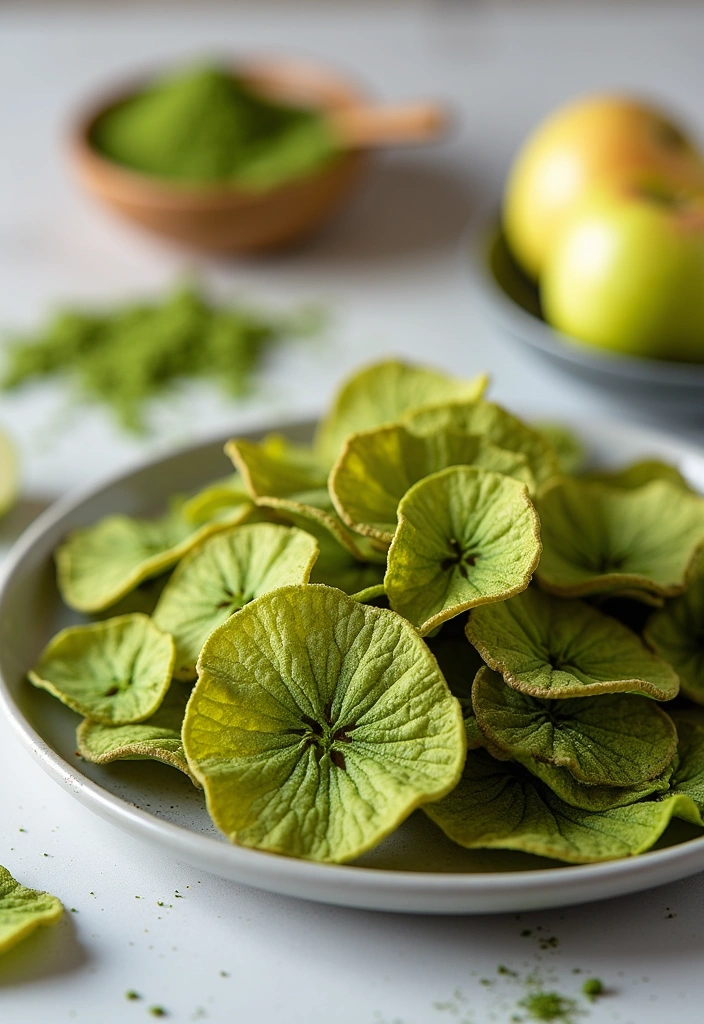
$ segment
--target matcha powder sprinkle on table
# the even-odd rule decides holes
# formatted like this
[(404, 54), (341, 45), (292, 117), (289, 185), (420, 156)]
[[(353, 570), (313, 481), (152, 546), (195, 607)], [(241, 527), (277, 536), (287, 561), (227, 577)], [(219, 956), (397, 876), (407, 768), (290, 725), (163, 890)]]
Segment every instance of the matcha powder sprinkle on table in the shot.
[(109, 406), (122, 426), (135, 433), (146, 432), (148, 406), (152, 399), (174, 392), (175, 386), (190, 378), (207, 378), (217, 382), (222, 390), (238, 399), (252, 391), (253, 379), (269, 350), (286, 339), (316, 332), (321, 317), (310, 308), (292, 316), (258, 312), (241, 305), (217, 305), (209, 301), (193, 286), (180, 286), (159, 300), (122, 303), (106, 309), (68, 308), (53, 315), (35, 334), (10, 340), (6, 350), (0, 383), (2, 391), (14, 390), (30, 382), (50, 378), (67, 379), (82, 398)]

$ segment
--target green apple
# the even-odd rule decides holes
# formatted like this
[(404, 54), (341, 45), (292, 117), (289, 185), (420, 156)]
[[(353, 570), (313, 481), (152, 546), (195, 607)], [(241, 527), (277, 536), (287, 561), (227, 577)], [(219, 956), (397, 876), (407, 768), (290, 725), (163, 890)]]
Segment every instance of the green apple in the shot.
[(704, 361), (704, 193), (685, 195), (657, 180), (640, 180), (620, 187), (595, 191), (573, 212), (554, 241), (540, 277), (541, 302), (545, 319), (559, 330), (593, 346), (637, 356), (700, 362)]
[(704, 160), (677, 124), (662, 111), (651, 105), (628, 97), (607, 95), (583, 98), (560, 108), (539, 125), (520, 150), (512, 166), (505, 188), (502, 217), (507, 242), (516, 260), (528, 276), (537, 280), (553, 241), (565, 220), (590, 191), (601, 182), (616, 184), (641, 171), (659, 174), (680, 187), (704, 188)]

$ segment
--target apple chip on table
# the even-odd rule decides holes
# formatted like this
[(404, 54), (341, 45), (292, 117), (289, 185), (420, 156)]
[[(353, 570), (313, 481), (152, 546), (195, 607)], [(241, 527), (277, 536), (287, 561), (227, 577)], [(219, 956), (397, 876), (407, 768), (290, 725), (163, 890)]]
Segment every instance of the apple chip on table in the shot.
[[(704, 543), (704, 501), (674, 468), (652, 460), (606, 472), (589, 464), (587, 454), (570, 432), (532, 426), (483, 396), (485, 377), (465, 381), (409, 364), (387, 361), (362, 370), (345, 383), (311, 446), (295, 445), (278, 435), (227, 442), (236, 473), (182, 497), (154, 521), (114, 516), (69, 535), (56, 555), (64, 600), (78, 610), (101, 616), (51, 640), (29, 677), (85, 716), (78, 729), (78, 751), (106, 772), (120, 771), (119, 761), (147, 759), (181, 771), (202, 788), (212, 818), (232, 843), (313, 860), (348, 862), (378, 843), (418, 807), (460, 846), (511, 848), (577, 863), (634, 855), (652, 846), (675, 816), (701, 827), (704, 802), (704, 713), (694, 717), (692, 701), (704, 703), (701, 548)], [(140, 612), (118, 614), (141, 591)]]

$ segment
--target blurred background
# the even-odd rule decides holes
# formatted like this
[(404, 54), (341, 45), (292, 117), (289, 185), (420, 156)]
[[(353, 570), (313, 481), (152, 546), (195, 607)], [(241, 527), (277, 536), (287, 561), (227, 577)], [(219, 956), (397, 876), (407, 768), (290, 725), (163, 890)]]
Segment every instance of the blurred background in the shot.
[[(697, 435), (697, 416), (679, 419), (567, 374), (509, 339), (480, 303), (463, 241), (471, 220), (497, 207), (509, 164), (523, 140), (546, 114), (575, 95), (606, 90), (634, 92), (673, 110), (699, 141), (704, 137), (702, 108), (704, 12), (698, 3), (462, 0), (376, 2), (231, 2), (38, 2), (27, 0), (0, 6), (0, 105), (4, 140), (0, 174), (0, 324), (5, 338), (36, 332), (58, 306), (116, 305), (139, 298), (157, 300), (189, 274), (218, 302), (244, 302), (275, 314), (314, 304), (324, 311), (325, 328), (274, 348), (256, 374), (252, 394), (236, 402), (207, 380), (182, 381), (174, 391), (150, 404), (145, 435), (126, 433), (102, 406), (79, 399), (69, 385), (55, 378), (0, 395), (0, 425), (18, 443), (26, 492), (51, 495), (131, 463), (146, 453), (203, 438), (318, 413), (345, 371), (386, 354), (400, 354), (467, 376), (486, 369), (493, 375), (492, 396), (514, 408), (542, 416), (627, 417)], [(265, 256), (203, 255), (160, 239), (121, 219), (78, 184), (69, 159), (68, 136), (80, 112), (128, 78), (171, 66), (272, 54), (308, 58), (352, 79), (376, 102), (439, 101), (451, 112), (451, 129), (431, 145), (389, 147), (375, 152), (358, 185), (331, 219), (298, 246)]]

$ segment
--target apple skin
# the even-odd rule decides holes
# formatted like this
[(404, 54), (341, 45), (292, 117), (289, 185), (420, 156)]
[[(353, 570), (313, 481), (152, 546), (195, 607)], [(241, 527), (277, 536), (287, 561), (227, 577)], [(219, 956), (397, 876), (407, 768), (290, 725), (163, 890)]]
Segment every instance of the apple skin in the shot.
[(598, 190), (582, 202), (565, 223), (546, 260), (540, 282), (542, 308), (546, 320), (558, 330), (592, 346), (630, 355), (679, 361), (704, 362), (704, 195), (683, 197), (661, 185), (638, 183), (619, 188)]
[(681, 187), (704, 188), (704, 160), (678, 126), (664, 113), (655, 107), (627, 97), (606, 95), (579, 99), (560, 108), (539, 125), (524, 144), (511, 168), (505, 188), (502, 217), (507, 242), (516, 260), (530, 278), (537, 281), (554, 238), (559, 232), (563, 221), (580, 201), (601, 181), (616, 183), (630, 178), (636, 170), (646, 170), (660, 174)]

